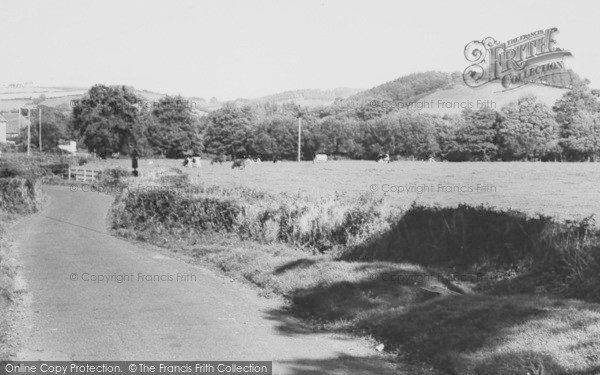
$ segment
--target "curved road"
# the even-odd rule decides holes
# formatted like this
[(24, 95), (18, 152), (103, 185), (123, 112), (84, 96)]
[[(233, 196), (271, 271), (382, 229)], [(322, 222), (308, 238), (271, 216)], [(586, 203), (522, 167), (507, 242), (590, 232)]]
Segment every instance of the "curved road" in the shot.
[[(21, 268), (20, 278), (26, 283), (25, 311), (18, 333), (23, 346), (15, 359), (25, 360), (273, 360), (275, 374), (399, 374), (366, 342), (340, 335), (313, 332), (297, 321), (279, 313), (277, 303), (257, 296), (255, 291), (204, 269), (108, 235), (105, 218), (113, 197), (95, 193), (71, 192), (66, 187), (43, 187), (50, 200), (45, 210), (18, 223), (14, 229), (15, 249)], [(107, 282), (92, 282), (94, 275), (114, 276)], [(148, 281), (148, 277), (162, 280)]]

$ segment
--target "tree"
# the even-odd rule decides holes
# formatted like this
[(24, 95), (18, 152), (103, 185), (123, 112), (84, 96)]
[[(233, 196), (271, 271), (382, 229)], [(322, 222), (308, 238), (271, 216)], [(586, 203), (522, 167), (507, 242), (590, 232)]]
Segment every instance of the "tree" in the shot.
[(498, 152), (497, 141), (497, 129), (499, 117), (498, 113), (494, 110), (487, 107), (476, 110), (466, 109), (462, 112), (460, 119), (454, 119), (456, 126), (452, 132), (452, 140), (444, 143), (443, 156), (449, 160), (458, 161), (466, 161), (471, 160), (484, 161), (495, 160)]
[(82, 99), (74, 100), (71, 127), (81, 139), (91, 152), (97, 152), (99, 156), (104, 157), (116, 152), (129, 153), (136, 142), (135, 135), (145, 133), (135, 127), (144, 126), (139, 121), (141, 99), (135, 93), (131, 88), (124, 86), (116, 86), (94, 85)]
[(532, 160), (541, 159), (552, 150), (554, 142), (557, 138), (557, 131), (558, 127), (551, 109), (544, 104), (537, 101), (536, 97), (532, 95), (526, 95), (502, 108), (502, 115), (498, 130), (499, 136), (500, 153), (503, 160)]
[(251, 109), (248, 107), (239, 108), (232, 105), (226, 105), (208, 115), (208, 125), (205, 137), (205, 145), (208, 151), (215, 154), (231, 155), (232, 159), (252, 153), (252, 145), (253, 143), (251, 126), (253, 121), (253, 115)]
[(297, 119), (289, 113), (278, 113), (266, 118), (258, 124), (254, 132), (254, 137), (253, 148), (257, 154), (263, 158), (270, 159), (276, 158), (281, 159), (292, 159), (296, 155), (297, 141)]
[(402, 150), (400, 154), (408, 155), (416, 157), (420, 159), (427, 159), (440, 153), (440, 147), (436, 135), (436, 118), (426, 114), (423, 115), (408, 111), (402, 111), (399, 119), (399, 123), (401, 131), (399, 138)]
[[(562, 146), (564, 155), (567, 160), (584, 160), (591, 156), (589, 149), (585, 144), (590, 144), (594, 140), (584, 140), (587, 136), (585, 131), (586, 127), (593, 132), (593, 128), (589, 125), (595, 121), (591, 120), (600, 112), (600, 103), (596, 90), (590, 91), (586, 84), (581, 84), (573, 87), (573, 89), (565, 93), (561, 99), (557, 100), (553, 108), (556, 114), (556, 120), (559, 126), (560, 145)], [(592, 138), (595, 136), (590, 134)]]
[(185, 153), (199, 154), (204, 148), (197, 121), (194, 116), (188, 102), (180, 96), (167, 96), (160, 99), (158, 103), (153, 108), (151, 114), (143, 116), (143, 120), (147, 133), (148, 139), (154, 153), (164, 155), (168, 158), (178, 158), (183, 157)]
[(570, 125), (568, 134), (562, 140), (563, 147), (567, 150), (572, 159), (581, 160), (590, 159), (595, 162), (600, 156), (600, 113), (596, 112), (592, 112), (585, 110), (580, 110), (573, 116), (571, 125)]
[(359, 122), (353, 118), (341, 115), (330, 116), (321, 121), (319, 129), (323, 141), (321, 145), (323, 149), (332, 154), (347, 156), (351, 158), (360, 158), (364, 152), (362, 146), (359, 141), (361, 131)]

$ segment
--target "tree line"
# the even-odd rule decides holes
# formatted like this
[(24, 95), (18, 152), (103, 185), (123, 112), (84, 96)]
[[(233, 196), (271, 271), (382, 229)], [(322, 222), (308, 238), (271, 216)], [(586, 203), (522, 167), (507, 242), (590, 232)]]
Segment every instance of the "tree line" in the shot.
[[(302, 122), (302, 158), (308, 160), (318, 152), (349, 159), (373, 159), (382, 152), (401, 159), (423, 159), (434, 158), (451, 161), (540, 160), (582, 161), (600, 159), (600, 91), (589, 89), (587, 81), (581, 81), (567, 92), (551, 108), (531, 96), (524, 96), (498, 110), (487, 108), (465, 110), (459, 115), (440, 116), (420, 113), (409, 109), (371, 108), (365, 99), (360, 102), (339, 100), (333, 105), (309, 109), (292, 103), (280, 105), (266, 103), (249, 106), (226, 105), (204, 116), (199, 116), (183, 97), (166, 96), (150, 107), (143, 105), (144, 101), (131, 87), (96, 85), (82, 98), (73, 102), (70, 115), (45, 106), (42, 141), (46, 149), (55, 148), (61, 139), (75, 139), (103, 158), (118, 153), (126, 155), (135, 150), (147, 157), (181, 158), (185, 155), (206, 153), (225, 156), (232, 159), (249, 156), (265, 159), (296, 159), (299, 118)], [(32, 142), (37, 142), (37, 120), (34, 116)], [(26, 141), (26, 134), (22, 133), (21, 144)]]
[(208, 152), (236, 157), (253, 154), (262, 158), (296, 159), (298, 118), (302, 118), (302, 154), (304, 159), (311, 159), (316, 152), (352, 159), (375, 159), (378, 154), (385, 153), (404, 159), (424, 159), (433, 158), (452, 161), (515, 161), (519, 160), (566, 161), (598, 160), (600, 156), (600, 92), (588, 89), (586, 81), (570, 89), (552, 108), (540, 102), (534, 96), (526, 95), (496, 111), (486, 107), (474, 110), (468, 109), (455, 116), (436, 116), (405, 109), (392, 110), (375, 116), (371, 113), (365, 117), (364, 106), (352, 107), (334, 105), (310, 110), (290, 104), (280, 106), (270, 105), (247, 107), (226, 106), (209, 114), (202, 124), (204, 144)]

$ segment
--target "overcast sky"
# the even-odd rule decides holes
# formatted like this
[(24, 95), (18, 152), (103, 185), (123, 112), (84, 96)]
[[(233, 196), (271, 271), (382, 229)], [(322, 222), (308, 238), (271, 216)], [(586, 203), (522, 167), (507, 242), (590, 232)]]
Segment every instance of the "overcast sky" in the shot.
[(463, 71), (467, 64), (462, 52), (469, 41), (491, 36), (502, 42), (539, 29), (558, 27), (557, 46), (572, 51), (574, 57), (567, 60), (567, 67), (590, 79), (593, 87), (600, 87), (600, 2), (591, 0), (501, 1), (328, 1), (318, 0), (277, 1), (229, 0), (210, 1), (160, 0), (44, 1), (2, 0), (0, 4), (0, 30), (2, 49), (0, 56), (0, 84), (29, 81), (39, 85), (69, 85), (88, 86), (96, 83), (133, 85), (137, 88), (160, 92), (226, 100), (242, 97), (249, 98), (295, 89), (348, 87), (369, 88), (410, 73), (430, 70)]

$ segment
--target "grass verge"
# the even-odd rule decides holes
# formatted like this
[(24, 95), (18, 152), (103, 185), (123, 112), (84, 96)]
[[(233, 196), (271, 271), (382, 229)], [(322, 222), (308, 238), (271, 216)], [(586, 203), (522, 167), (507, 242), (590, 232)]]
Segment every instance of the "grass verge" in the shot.
[(15, 287), (16, 265), (11, 249), (11, 242), (9, 236), (10, 227), (14, 221), (23, 216), (37, 211), (43, 203), (43, 198), (40, 188), (39, 176), (36, 172), (35, 162), (25, 158), (0, 159), (0, 359), (7, 359), (15, 349), (14, 332), (11, 332), (14, 306), (17, 299)]

